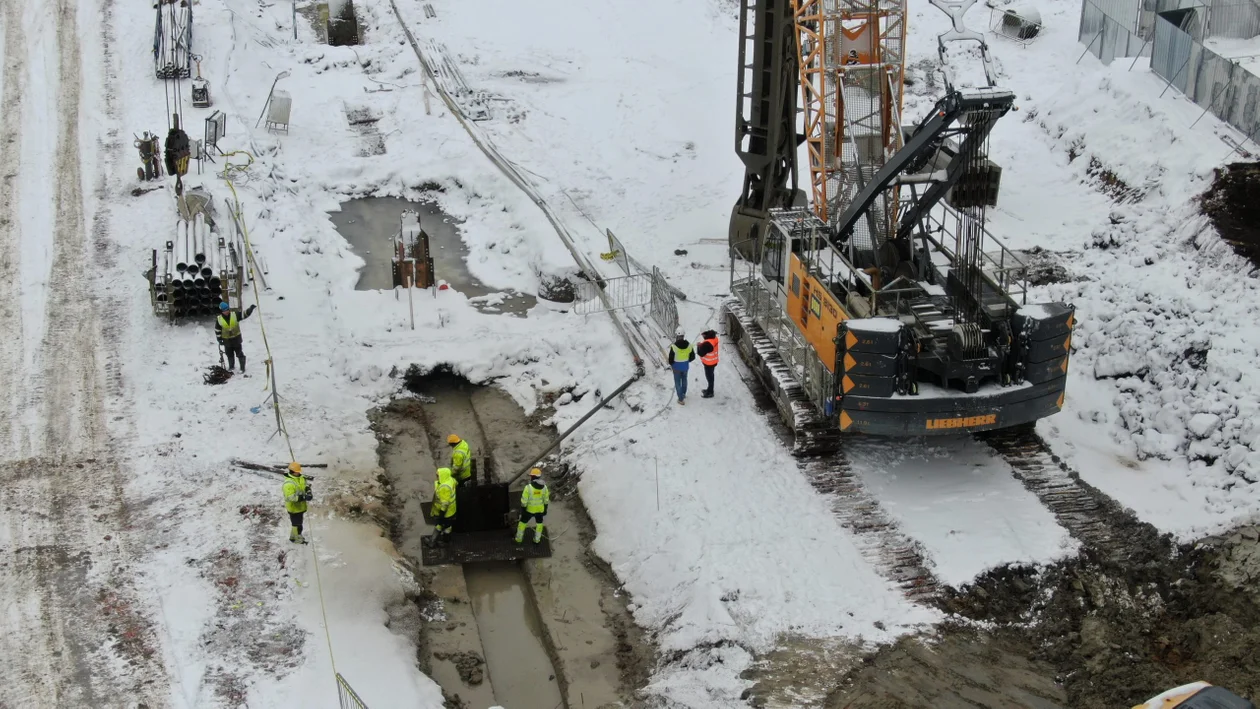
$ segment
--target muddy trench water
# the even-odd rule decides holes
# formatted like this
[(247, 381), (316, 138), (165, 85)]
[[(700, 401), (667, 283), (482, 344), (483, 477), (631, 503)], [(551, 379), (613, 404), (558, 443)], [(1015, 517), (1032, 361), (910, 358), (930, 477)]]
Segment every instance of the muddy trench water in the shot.
[(497, 389), (475, 385), (448, 373), (436, 373), (408, 380), (411, 396), (400, 397), (370, 415), (380, 442), (380, 460), (393, 497), (391, 534), (400, 552), (414, 562), (427, 597), (418, 604), (425, 621), (419, 644), (420, 666), (443, 687), (449, 706), (542, 709), (606, 705), (624, 698), (622, 667), (627, 641), (620, 614), (629, 617), (608, 583), (584, 565), (572, 505), (554, 497), (547, 521), (554, 557), (530, 562), (512, 562), (420, 567), (422, 540), (433, 531), (423, 520), (422, 503), (431, 499), (436, 468), (449, 464), (448, 434), (456, 433), (470, 442), (475, 458), (489, 451), (502, 477), (510, 476), (546, 446), (554, 433), (534, 424), (511, 398)]

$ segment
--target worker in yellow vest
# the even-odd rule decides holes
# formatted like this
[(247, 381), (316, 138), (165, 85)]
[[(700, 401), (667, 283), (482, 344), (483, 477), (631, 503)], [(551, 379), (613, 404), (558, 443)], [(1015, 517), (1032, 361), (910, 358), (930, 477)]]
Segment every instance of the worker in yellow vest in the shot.
[(239, 357), (242, 375), (245, 373), (246, 358), (243, 352), (241, 331), (239, 322), (249, 317), (257, 306), (252, 304), (239, 318), (235, 312), (231, 311), (228, 303), (222, 301), (219, 306), (220, 314), (216, 319), (214, 331), (219, 344), (226, 354), (229, 370), (233, 370), (235, 366), (235, 359)]
[(471, 461), (470, 448), (468, 443), (455, 434), (449, 434), (447, 441), (451, 449), (451, 470), (454, 478), (459, 485), (468, 484), (471, 480)]
[(456, 483), (452, 476), (452, 470), (444, 467), (437, 470), (437, 477), (434, 484), (434, 495), (431, 515), (434, 520), (434, 534), (431, 542), (438, 544), (446, 543), (453, 530), (457, 511), (456, 498)]
[(283, 482), (282, 489), (285, 507), (290, 519), (291, 525), (290, 542), (304, 544), (308, 543), (303, 534), (303, 517), (307, 509), (307, 503), (313, 499), (313, 492), (304, 476), (300, 464), (296, 462), (291, 462)]
[(669, 349), (667, 360), (673, 372), (675, 391), (679, 405), (685, 404), (688, 373), (690, 362), (694, 360), (696, 356), (694, 347), (686, 340), (683, 329), (679, 327), (676, 331), (676, 339)]
[(529, 482), (522, 491), (521, 502), (522, 510), (515, 537), (515, 543), (522, 543), (528, 524), (532, 522), (536, 524), (533, 539), (534, 543), (541, 543), (544, 531), (544, 520), (550, 500), (549, 489), (541, 477), (541, 471), (537, 468), (531, 468), (529, 475)]
[(701, 334), (701, 340), (696, 351), (703, 365), (708, 388), (701, 393), (702, 398), (712, 398), (714, 394), (714, 372), (719, 360), (718, 353), (719, 341), (717, 333), (713, 330), (707, 330)]

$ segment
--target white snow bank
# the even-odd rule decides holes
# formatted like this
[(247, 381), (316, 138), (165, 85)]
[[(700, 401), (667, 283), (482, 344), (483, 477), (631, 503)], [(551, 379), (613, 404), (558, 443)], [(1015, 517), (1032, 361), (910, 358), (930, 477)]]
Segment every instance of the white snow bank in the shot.
[(1051, 513), (1011, 475), (1011, 468), (989, 448), (967, 438), (901, 440), (896, 447), (868, 442), (853, 443), (846, 447), (846, 454), (868, 489), (903, 530), (925, 548), (927, 562), (940, 582), (955, 586), (968, 583), (984, 571), (1009, 562), (1042, 563), (1053, 561), (1075, 552), (1078, 545), (1056, 521)]

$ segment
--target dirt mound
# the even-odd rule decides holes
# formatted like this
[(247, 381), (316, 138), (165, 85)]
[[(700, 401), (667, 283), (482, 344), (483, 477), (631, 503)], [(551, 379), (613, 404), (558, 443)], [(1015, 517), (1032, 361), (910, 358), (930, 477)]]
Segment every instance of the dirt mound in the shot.
[(943, 601), (948, 609), (967, 619), (997, 623), (1000, 629), (1024, 629), (1029, 659), (1055, 666), (1071, 707), (1086, 709), (1133, 705), (1173, 686), (1202, 679), (1253, 699), (1260, 695), (1260, 656), (1253, 651), (1260, 646), (1260, 600), (1253, 588), (1260, 571), (1260, 531), (1251, 528), (1208, 543), (1121, 565), (1084, 556), (1040, 571), (1003, 567)]
[(1207, 215), (1222, 238), (1232, 246), (1237, 253), (1260, 265), (1260, 201), (1255, 198), (1260, 192), (1260, 163), (1235, 163), (1217, 171), (1211, 188), (1200, 197), (1200, 208), (1203, 214)]

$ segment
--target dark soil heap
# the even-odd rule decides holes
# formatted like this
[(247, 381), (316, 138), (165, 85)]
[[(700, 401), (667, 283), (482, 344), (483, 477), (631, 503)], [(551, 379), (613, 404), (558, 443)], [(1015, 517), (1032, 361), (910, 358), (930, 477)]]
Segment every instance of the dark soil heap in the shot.
[(1260, 596), (1255, 588), (1260, 575), (1260, 529), (1246, 528), (1221, 538), (1146, 559), (1137, 559), (1121, 564), (1087, 555), (1041, 570), (1002, 568), (992, 572), (943, 601), (947, 609), (966, 619), (996, 622), (1008, 637), (1025, 636), (1030, 659), (1048, 662), (1056, 669), (1070, 707), (1085, 709), (1131, 706), (1177, 685), (1202, 679), (1254, 700), (1260, 696)]
[(1217, 168), (1213, 185), (1200, 199), (1201, 212), (1208, 216), (1223, 239), (1230, 243), (1238, 253), (1260, 266), (1260, 163), (1234, 163), (1222, 169)]

